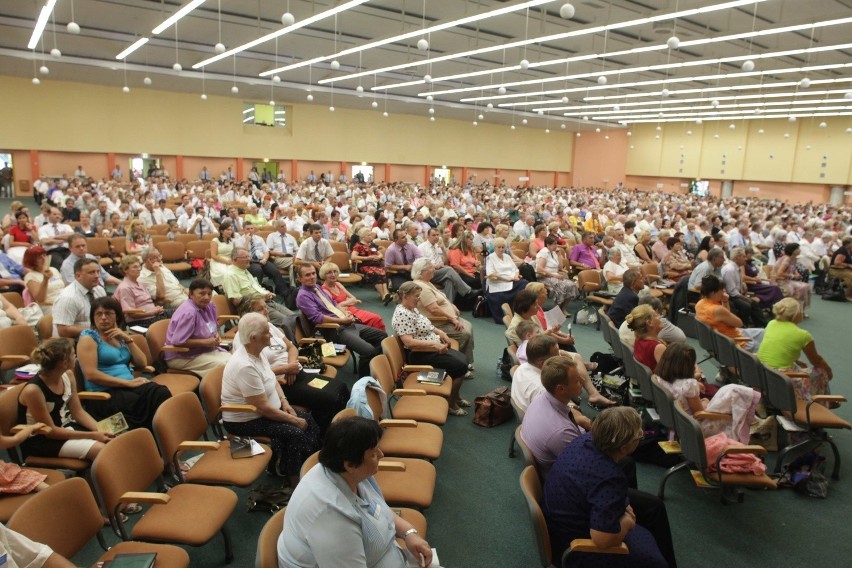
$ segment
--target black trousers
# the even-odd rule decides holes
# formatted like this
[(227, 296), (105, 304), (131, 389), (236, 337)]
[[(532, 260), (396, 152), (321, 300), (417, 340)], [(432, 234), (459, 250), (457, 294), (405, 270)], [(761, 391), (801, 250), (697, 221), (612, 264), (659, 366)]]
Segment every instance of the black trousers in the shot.
[(370, 375), (369, 363), (374, 357), (381, 353), (381, 343), (387, 336), (386, 332), (358, 323), (340, 327), (336, 332), (334, 338), (335, 342), (345, 345), (359, 356), (358, 372), (361, 377)]
[(459, 351), (449, 348), (445, 354), (441, 354), (434, 352), (423, 352), (409, 351), (408, 356), (408, 362), (413, 365), (430, 365), (437, 369), (443, 369), (453, 379), (457, 379), (463, 377), (468, 371), (468, 361), (466, 356)]
[[(342, 381), (334, 379), (329, 379), (316, 374), (310, 374), (303, 371), (298, 374), (295, 381), (292, 385), (281, 385), (284, 393), (291, 405), (309, 408), (319, 427), (322, 436), (336, 414), (345, 407), (350, 395), (349, 387)], [(308, 384), (316, 378), (329, 381), (322, 389), (314, 388)]]
[(636, 516), (636, 521), (638, 525), (643, 527), (651, 533), (662, 555), (668, 563), (669, 568), (676, 568), (676, 562), (670, 526), (664, 502), (656, 496), (630, 487), (627, 492), (628, 498)]
[(248, 267), (248, 271), (262, 284), (264, 276), (268, 277), (272, 280), (276, 294), (283, 297), (287, 295), (288, 284), (281, 274), (279, 269), (274, 262), (268, 261), (264, 264), (253, 260)]
[(767, 323), (763, 314), (763, 310), (758, 302), (754, 302), (743, 296), (738, 296), (729, 298), (730, 305), (732, 310), (744, 323), (744, 327), (765, 327)]
[(410, 272), (404, 271), (399, 271), (401, 272), (393, 273), (388, 275), (393, 289), (398, 290), (402, 284), (408, 281), (412, 280)]

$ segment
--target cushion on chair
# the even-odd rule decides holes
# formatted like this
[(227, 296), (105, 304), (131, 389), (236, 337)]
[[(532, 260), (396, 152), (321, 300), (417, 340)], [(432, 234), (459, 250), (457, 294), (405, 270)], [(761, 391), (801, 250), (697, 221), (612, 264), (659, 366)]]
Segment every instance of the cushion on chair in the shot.
[(406, 468), (405, 472), (385, 471), (380, 471), (374, 476), (388, 505), (406, 505), (421, 509), (427, 508), (431, 505), (436, 481), (436, 471), (434, 466), (425, 460), (406, 458), (392, 458), (387, 461), (400, 462), (405, 464)]
[(421, 422), (426, 422), (439, 425), (445, 424), (448, 416), (448, 411), (449, 407), (447, 399), (441, 397), (431, 396), (410, 396), (399, 399), (393, 407), (393, 417), (399, 419), (411, 419)]

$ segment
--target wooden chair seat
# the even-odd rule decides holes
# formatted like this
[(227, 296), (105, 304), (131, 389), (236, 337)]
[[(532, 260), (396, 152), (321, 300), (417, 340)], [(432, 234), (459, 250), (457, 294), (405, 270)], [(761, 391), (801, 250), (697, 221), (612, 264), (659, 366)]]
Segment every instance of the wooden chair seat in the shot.
[(154, 553), (157, 555), (153, 568), (178, 568), (190, 566), (190, 559), (188, 553), (178, 546), (149, 543), (137, 542), (121, 542), (112, 546), (109, 551), (100, 557), (96, 566), (114, 558), (120, 554), (129, 554)]
[(442, 425), (446, 422), (448, 414), (449, 406), (447, 399), (440, 396), (427, 396), (403, 397), (399, 399), (393, 407), (393, 412), (395, 417), (401, 419), (411, 419), (421, 422), (426, 422), (438, 425)]
[[(814, 403), (810, 405), (810, 424), (813, 428), (852, 429), (852, 424), (839, 416), (826, 407), (821, 404)], [(794, 418), (797, 423), (804, 425), (808, 425), (808, 401), (802, 400), (797, 400)]]
[(25, 463), (28, 467), (41, 467), (55, 469), (65, 469), (77, 472), (81, 472), (87, 470), (91, 465), (89, 461), (70, 458), (32, 456), (26, 456)]
[(206, 451), (198, 461), (183, 475), (186, 482), (204, 485), (216, 485), (223, 484), (245, 487), (250, 485), (262, 475), (271, 457), (271, 448), (267, 445), (261, 444), (266, 453), (248, 458), (233, 459), (230, 455), (230, 441), (220, 441), (220, 448), (216, 450)]
[[(721, 478), (722, 484), (728, 486), (738, 486), (753, 487), (771, 489), (777, 489), (777, 481), (764, 474), (760, 475), (737, 473), (722, 473)], [(715, 479), (718, 479), (717, 474), (712, 474)]]
[(192, 375), (173, 373), (166, 373), (155, 376), (150, 380), (167, 387), (173, 396), (185, 392), (193, 392), (197, 390), (200, 382), (198, 378)]
[(425, 509), (431, 506), (436, 482), (436, 468), (426, 460), (393, 457), (387, 461), (400, 462), (405, 465), (405, 471), (378, 471), (375, 478), (387, 503), (392, 506), (409, 506), (419, 509)]
[(419, 389), (424, 390), (427, 394), (439, 396), (448, 399), (451, 393), (452, 385), (452, 380), (447, 375), (441, 385), (435, 385), (417, 382), (417, 373), (412, 373), (405, 378), (403, 382), (403, 389)]
[(185, 262), (176, 262), (174, 263), (164, 263), (164, 266), (171, 271), (177, 273), (182, 272), (186, 272), (190, 271), (192, 267), (189, 263)]

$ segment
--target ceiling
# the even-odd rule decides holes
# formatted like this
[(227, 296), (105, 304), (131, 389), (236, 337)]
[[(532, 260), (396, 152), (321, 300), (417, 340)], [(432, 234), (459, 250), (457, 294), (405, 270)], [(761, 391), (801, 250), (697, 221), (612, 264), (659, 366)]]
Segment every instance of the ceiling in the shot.
[[(157, 36), (151, 31), (190, 0), (59, 0), (35, 50), (26, 49), (44, 0), (0, 1), (0, 63), (3, 74), (51, 80), (67, 80), (134, 89), (150, 88), (282, 103), (300, 103), (353, 108), (541, 128), (564, 126), (571, 130), (622, 126), (619, 121), (707, 120), (813, 112), (842, 115), (852, 110), (852, 0), (760, 0), (715, 10), (724, 0), (573, 0), (573, 18), (559, 16), (565, 1), (543, 1), (527, 9), (523, 0), (370, 0), (198, 69), (192, 67), (216, 54), (213, 46), (220, 41), (229, 49), (285, 28), (281, 15), (289, 10), (297, 24), (348, 2), (341, 0), (208, 0)], [(410, 32), (413, 36), (334, 58), (335, 53)], [(152, 39), (121, 62), (115, 56), (142, 36)], [(424, 35), (419, 31), (467, 17), (481, 18)], [(263, 72), (315, 58), (325, 59), (262, 78)], [(698, 8), (712, 9), (672, 19), (670, 15)], [(80, 27), (79, 34), (68, 33), (67, 25), (73, 19)], [(676, 50), (665, 45), (672, 35), (680, 40)], [(790, 26), (807, 26), (780, 34), (773, 30)], [(636, 25), (618, 26), (642, 18), (657, 19)], [(428, 38), (428, 50), (418, 49), (418, 40)], [(758, 36), (723, 39), (730, 35), (754, 33)], [(49, 54), (54, 47), (61, 51), (59, 58)], [(502, 9), (507, 13), (494, 16), (488, 13)], [(841, 18), (850, 22), (823, 24)], [(696, 45), (695, 41), (722, 39)], [(43, 64), (50, 74), (38, 72)]]

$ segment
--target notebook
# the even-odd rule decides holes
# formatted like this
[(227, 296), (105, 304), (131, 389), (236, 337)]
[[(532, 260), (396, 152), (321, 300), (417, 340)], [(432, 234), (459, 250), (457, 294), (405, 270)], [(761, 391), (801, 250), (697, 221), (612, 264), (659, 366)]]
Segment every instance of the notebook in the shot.
[(435, 370), (433, 371), (422, 371), (418, 374), (417, 381), (420, 383), (438, 385), (442, 385), (447, 372), (443, 370)]
[(129, 428), (125, 418), (121, 412), (115, 414), (102, 420), (97, 423), (97, 430), (100, 432), (108, 433), (116, 435), (128, 430)]

